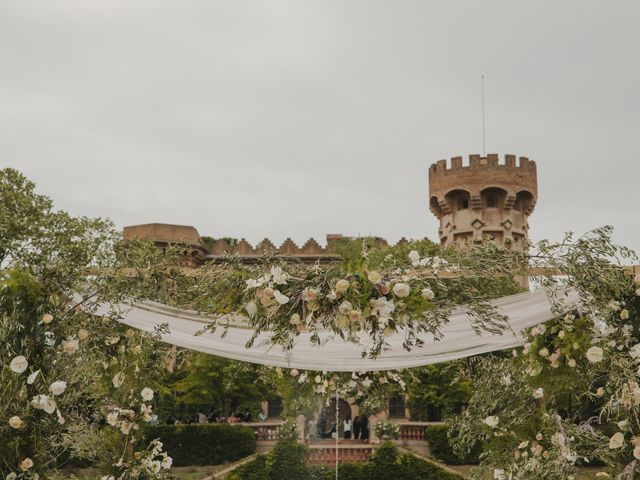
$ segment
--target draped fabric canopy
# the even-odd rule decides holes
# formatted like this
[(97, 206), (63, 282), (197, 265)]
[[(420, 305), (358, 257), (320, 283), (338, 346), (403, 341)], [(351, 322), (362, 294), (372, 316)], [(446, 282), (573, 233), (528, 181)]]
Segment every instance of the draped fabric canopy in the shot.
[[(526, 329), (554, 318), (549, 299), (544, 291), (531, 292), (496, 299), (493, 303), (508, 319), (509, 328), (499, 335), (483, 332), (479, 335), (472, 330), (469, 316), (462, 310), (455, 310), (449, 318), (449, 323), (443, 326), (441, 340), (435, 340), (431, 334), (423, 334), (424, 345), (407, 351), (402, 347), (404, 336), (402, 332), (392, 335), (386, 339), (390, 347), (375, 359), (361, 358), (367, 343), (359, 345), (348, 342), (330, 332), (320, 333), (324, 345), (318, 346), (311, 343), (309, 333), (301, 333), (292, 350), (284, 351), (280, 346), (269, 344), (269, 334), (261, 334), (250, 349), (244, 346), (254, 331), (240, 322), (233, 323), (224, 337), (222, 327), (218, 332), (193, 335), (213, 320), (209, 317), (152, 302), (135, 302), (130, 305), (119, 305), (122, 312), (120, 322), (143, 331), (153, 332), (157, 326), (167, 324), (170, 332), (161, 334), (162, 341), (181, 347), (235, 360), (267, 365), (310, 370), (343, 371), (365, 371), (398, 369), (422, 366), (515, 347), (523, 343), (522, 332)], [(563, 299), (566, 306), (570, 309), (579, 302), (576, 291), (566, 291)], [(106, 314), (110, 309), (105, 306), (97, 313)]]

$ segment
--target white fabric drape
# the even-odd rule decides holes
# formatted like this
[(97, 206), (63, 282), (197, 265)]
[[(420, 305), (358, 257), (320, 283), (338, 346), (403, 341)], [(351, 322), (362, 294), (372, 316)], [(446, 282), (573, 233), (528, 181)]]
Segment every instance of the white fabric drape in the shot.
[[(301, 333), (291, 351), (283, 351), (281, 347), (269, 344), (267, 334), (261, 334), (250, 349), (244, 347), (254, 331), (237, 324), (229, 328), (226, 336), (221, 338), (222, 331), (195, 336), (211, 319), (193, 312), (177, 309), (153, 302), (136, 302), (130, 306), (121, 305), (123, 312), (121, 322), (132, 327), (149, 332), (159, 325), (167, 324), (171, 332), (160, 335), (163, 341), (177, 346), (218, 356), (253, 363), (290, 368), (334, 371), (387, 370), (422, 366), (519, 346), (523, 341), (521, 333), (528, 328), (547, 321), (554, 317), (549, 300), (544, 290), (504, 297), (493, 302), (508, 318), (510, 329), (499, 335), (484, 332), (479, 336), (471, 329), (468, 316), (464, 312), (457, 310), (449, 317), (449, 323), (442, 328), (443, 338), (437, 342), (428, 333), (421, 337), (425, 342), (424, 346), (407, 351), (402, 348), (404, 336), (401, 332), (387, 338), (390, 348), (375, 359), (362, 358), (363, 346), (344, 341), (328, 332), (321, 334), (321, 338), (328, 341), (320, 347), (310, 343), (310, 333)], [(562, 294), (565, 303), (569, 309), (577, 304), (578, 297), (574, 290)], [(105, 314), (109, 309), (105, 306), (100, 313)]]

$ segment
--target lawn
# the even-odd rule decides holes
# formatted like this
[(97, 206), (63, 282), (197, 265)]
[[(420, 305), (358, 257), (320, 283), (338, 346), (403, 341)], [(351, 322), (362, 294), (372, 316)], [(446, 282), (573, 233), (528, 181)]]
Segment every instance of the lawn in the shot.
[[(217, 466), (204, 466), (182, 467), (177, 467), (170, 470), (180, 480), (200, 480), (227, 466), (228, 465), (221, 465)], [(98, 477), (95, 471), (91, 469), (75, 469), (59, 473), (56, 477), (52, 477), (52, 480), (68, 480), (72, 479), (79, 480), (94, 480)]]

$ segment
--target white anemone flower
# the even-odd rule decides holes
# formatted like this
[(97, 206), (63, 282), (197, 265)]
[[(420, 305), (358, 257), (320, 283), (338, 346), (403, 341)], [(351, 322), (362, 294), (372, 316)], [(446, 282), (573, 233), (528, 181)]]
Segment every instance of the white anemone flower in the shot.
[(154, 391), (148, 387), (144, 387), (141, 392), (141, 396), (144, 401), (149, 401), (153, 400), (154, 396)]
[(393, 293), (397, 296), (401, 298), (403, 298), (407, 297), (410, 293), (410, 287), (408, 284), (402, 283), (398, 283), (394, 285), (393, 289)]
[(59, 380), (52, 383), (49, 388), (50, 391), (53, 396), (57, 396), (63, 394), (66, 389), (67, 385), (66, 381), (61, 381)]

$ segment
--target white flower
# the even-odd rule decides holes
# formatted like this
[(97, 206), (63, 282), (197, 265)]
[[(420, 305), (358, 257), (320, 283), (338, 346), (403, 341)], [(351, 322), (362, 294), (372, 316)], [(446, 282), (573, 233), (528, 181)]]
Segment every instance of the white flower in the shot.
[(398, 283), (394, 285), (393, 289), (393, 293), (397, 296), (403, 298), (408, 296), (410, 292), (410, 288), (408, 284), (402, 283)]
[(322, 381), (322, 379), (320, 375), (316, 375), (315, 380), (314, 378), (315, 383), (321, 383)]
[(21, 374), (22, 373), (27, 369), (28, 365), (28, 360), (23, 356), (22, 355), (14, 357), (10, 363), (10, 369), (15, 373)]
[(380, 283), (382, 279), (382, 275), (377, 271), (371, 271), (369, 272), (368, 273), (368, 279), (371, 283), (376, 284)]
[(57, 396), (62, 394), (66, 390), (67, 384), (65, 381), (55, 381), (57, 382), (53, 382), (50, 386), (49, 389), (53, 396)]
[(121, 423), (120, 428), (121, 433), (125, 435), (129, 434), (133, 425), (131, 422), (127, 422), (125, 421)]
[(640, 461), (640, 445), (639, 445), (634, 448), (633, 453), (634, 458), (639, 459)]
[(533, 391), (532, 395), (534, 399), (539, 399), (543, 398), (544, 394), (544, 391), (542, 387), (540, 387)]
[(148, 387), (144, 387), (141, 392), (141, 396), (144, 401), (149, 401), (153, 400), (154, 396), (154, 391)]
[(105, 345), (113, 345), (117, 344), (120, 340), (120, 337), (118, 336), (110, 336), (112, 337), (107, 337), (105, 340)]
[(27, 380), (27, 384), (31, 385), (32, 384), (34, 383), (37, 377), (40, 372), (40, 370), (36, 370), (38, 371), (33, 372), (28, 376)]
[(272, 277), (275, 284), (282, 285), (286, 284), (287, 280), (288, 280), (289, 276), (285, 271), (284, 273), (281, 267), (272, 267), (270, 272)]
[(629, 312), (627, 309), (623, 309), (620, 313), (620, 318), (623, 320), (627, 320), (629, 317)]
[(302, 300), (306, 302), (310, 302), (316, 300), (318, 296), (319, 293), (317, 289), (306, 287), (303, 291), (301, 295)]
[(622, 433), (621, 432), (617, 432), (612, 436), (610, 437), (609, 444), (609, 448), (612, 449), (616, 449), (621, 448), (624, 444), (624, 437)]
[(343, 279), (341, 279), (337, 281), (335, 288), (335, 292), (338, 293), (343, 293), (347, 291), (350, 285), (348, 280)]
[(165, 456), (162, 461), (162, 468), (166, 470), (170, 469), (172, 465), (172, 457), (168, 456)]
[(373, 383), (372, 380), (367, 377), (361, 381), (362, 385), (365, 389), (368, 389), (372, 384)]
[(538, 353), (541, 357), (548, 357), (549, 355), (549, 351), (548, 349), (543, 347), (543, 348), (540, 349)]
[(26, 471), (32, 468), (34, 464), (32, 460), (31, 459), (27, 457), (28, 458), (23, 459), (21, 463), (20, 464), (20, 469), (24, 471)]
[(106, 415), (106, 420), (108, 424), (115, 427), (117, 425), (118, 417), (118, 413), (117, 411), (113, 411)]
[(428, 300), (433, 300), (433, 299), (435, 296), (434, 292), (429, 288), (424, 288), (421, 293), (422, 297)]
[(6, 477), (6, 480), (16, 480), (17, 476), (18, 475), (14, 472), (10, 472)]
[(499, 417), (497, 416), (488, 416), (483, 420), (483, 424), (484, 423), (490, 427), (494, 428), (495, 427), (499, 424)]
[(568, 358), (567, 365), (571, 368), (575, 368), (577, 364), (576, 360), (572, 358), (570, 358), (569, 360)]
[(258, 309), (256, 303), (253, 301), (249, 301), (245, 307), (246, 312), (250, 315), (248, 316), (254, 316), (257, 312)]
[(138, 355), (142, 352), (142, 348), (141, 345), (136, 345), (132, 347), (131, 346), (130, 351), (133, 353), (137, 355)]
[(529, 443), (528, 441), (524, 441), (520, 443), (517, 448), (519, 449), (523, 449), (527, 447)]
[(17, 429), (21, 428), (24, 424), (24, 423), (21, 418), (17, 416), (14, 416), (10, 418), (8, 422), (11, 427), (15, 429)]
[(586, 351), (586, 356), (590, 363), (597, 363), (603, 360), (603, 350), (601, 347), (595, 346), (590, 348)]
[(638, 359), (636, 358), (640, 357), (640, 343), (638, 343), (630, 348), (629, 350), (629, 354), (632, 359)]
[(601, 387), (599, 387), (596, 392), (596, 394), (598, 397), (602, 397), (605, 393), (605, 390)]
[(412, 250), (408, 255), (409, 259), (411, 260), (412, 264), (416, 264), (420, 260), (420, 256), (418, 252), (414, 250)]
[(86, 329), (82, 328), (78, 330), (78, 339), (81, 340), (85, 340), (88, 338), (89, 334), (89, 333)]
[(281, 305), (283, 305), (289, 302), (289, 297), (288, 297), (277, 290), (274, 290), (273, 295), (276, 301)]
[(115, 374), (112, 379), (112, 382), (115, 388), (119, 388), (124, 383), (125, 377), (124, 373), (122, 372), (118, 372), (120, 373)]
[(299, 373), (297, 369), (293, 368), (295, 369), (290, 370), (290, 376), (294, 377), (298, 376)]
[(506, 480), (506, 475), (504, 470), (499, 468), (495, 468), (493, 472), (493, 476), (494, 480)]
[(299, 314), (297, 313), (295, 313), (291, 315), (290, 320), (290, 324), (293, 325), (299, 325), (301, 322), (301, 318)]
[(32, 398), (31, 403), (34, 408), (40, 409), (45, 411), (46, 413), (51, 414), (54, 412), (57, 406), (55, 401), (47, 395), (37, 395)]
[(58, 421), (59, 424), (62, 425), (65, 423), (65, 419), (62, 415), (59, 409), (56, 410)]
[(339, 312), (343, 314), (347, 314), (349, 312), (353, 309), (353, 305), (349, 302), (347, 301), (343, 301), (339, 306), (338, 308)]
[(69, 339), (64, 343), (63, 348), (64, 352), (70, 355), (76, 353), (79, 347), (79, 343), (78, 340), (73, 339)]
[(42, 319), (42, 323), (44, 324), (48, 324), (52, 322), (53, 321), (53, 317), (51, 314), (47, 313), (43, 315)]
[(308, 376), (306, 372), (301, 375), (300, 375), (298, 379), (298, 383), (301, 384), (305, 382), (307, 380)]

